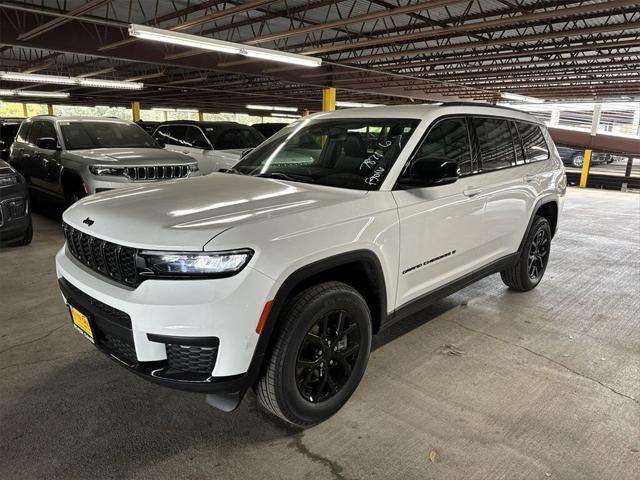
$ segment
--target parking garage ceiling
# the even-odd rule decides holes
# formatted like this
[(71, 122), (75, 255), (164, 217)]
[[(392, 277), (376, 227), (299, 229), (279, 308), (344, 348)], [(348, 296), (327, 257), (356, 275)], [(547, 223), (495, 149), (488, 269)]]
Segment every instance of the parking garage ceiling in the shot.
[[(640, 99), (640, 10), (637, 0), (583, 1), (531, 0), (249, 0), (245, 1), (161, 0), (37, 0), (29, 1), (5, 1), (0, 4), (0, 70), (145, 82), (143, 91), (128, 91), (69, 86), (0, 82), (0, 88), (46, 90), (70, 92), (68, 103), (122, 105), (138, 99), (146, 106), (180, 106), (215, 112), (241, 112), (247, 103), (274, 104), (321, 110), (321, 88), (334, 85), (343, 100), (386, 104), (449, 100), (497, 101), (501, 93), (508, 92), (551, 100)], [(309, 68), (136, 39), (128, 35), (128, 26), (132, 23), (321, 58), (322, 67)]]

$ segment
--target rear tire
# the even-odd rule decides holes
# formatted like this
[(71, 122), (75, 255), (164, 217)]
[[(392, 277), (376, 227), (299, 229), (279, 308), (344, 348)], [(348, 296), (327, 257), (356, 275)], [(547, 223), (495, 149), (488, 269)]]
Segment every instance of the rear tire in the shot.
[(517, 291), (528, 291), (536, 287), (541, 280), (547, 267), (550, 252), (551, 234), (549, 223), (546, 218), (536, 215), (528, 235), (524, 243), (523, 248), (516, 264), (500, 273), (503, 282), (510, 288)]
[(285, 306), (281, 325), (265, 371), (255, 388), (259, 404), (274, 415), (294, 425), (307, 426), (323, 421), (337, 412), (346, 402), (358, 386), (366, 368), (371, 346), (371, 315), (365, 300), (356, 290), (341, 282), (331, 281), (312, 286), (293, 297)]

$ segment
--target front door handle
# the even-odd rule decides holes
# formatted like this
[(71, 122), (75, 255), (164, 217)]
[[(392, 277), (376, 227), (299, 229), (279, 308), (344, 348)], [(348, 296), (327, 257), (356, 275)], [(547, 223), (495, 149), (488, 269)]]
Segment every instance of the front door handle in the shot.
[(533, 182), (537, 180), (537, 175), (533, 174), (525, 174), (523, 178), (524, 181), (529, 183)]
[(463, 194), (468, 197), (473, 197), (478, 195), (482, 193), (482, 190), (478, 188), (471, 187), (464, 190), (463, 189)]

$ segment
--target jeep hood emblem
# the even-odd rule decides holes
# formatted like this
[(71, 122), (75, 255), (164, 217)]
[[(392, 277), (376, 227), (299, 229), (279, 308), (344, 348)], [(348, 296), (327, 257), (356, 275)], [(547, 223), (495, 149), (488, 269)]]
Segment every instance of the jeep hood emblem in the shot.
[(87, 226), (91, 226), (96, 222), (88, 217), (85, 219), (84, 219), (82, 223), (86, 224)]

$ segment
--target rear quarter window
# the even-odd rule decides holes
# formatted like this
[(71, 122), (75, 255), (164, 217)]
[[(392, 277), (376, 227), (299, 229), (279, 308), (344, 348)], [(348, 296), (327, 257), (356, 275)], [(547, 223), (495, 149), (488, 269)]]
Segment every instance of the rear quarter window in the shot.
[(548, 160), (549, 156), (549, 148), (544, 137), (540, 126), (538, 125), (522, 122), (517, 122), (517, 126), (519, 131), (526, 157), (528, 162)]

